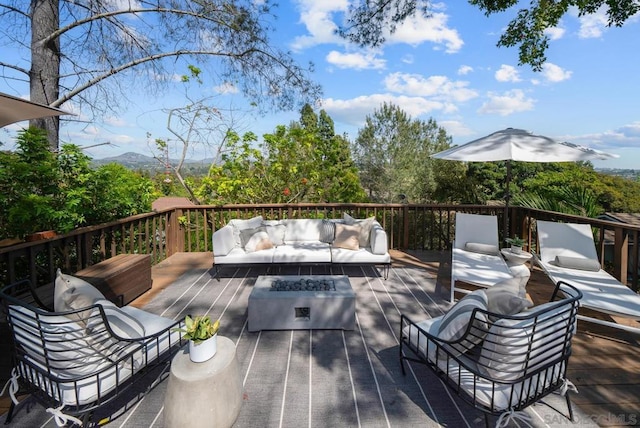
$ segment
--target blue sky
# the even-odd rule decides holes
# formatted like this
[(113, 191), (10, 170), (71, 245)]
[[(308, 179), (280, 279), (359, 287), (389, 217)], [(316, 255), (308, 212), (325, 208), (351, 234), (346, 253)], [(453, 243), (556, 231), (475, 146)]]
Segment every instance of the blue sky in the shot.
[[(618, 159), (594, 162), (596, 167), (640, 169), (640, 60), (637, 54), (640, 26), (636, 15), (621, 28), (608, 28), (604, 11), (581, 19), (573, 10), (549, 33), (552, 39), (543, 72), (535, 73), (527, 66), (518, 66), (517, 48), (496, 48), (497, 40), (516, 10), (488, 18), (478, 9), (461, 0), (434, 4), (434, 14), (428, 19), (415, 19), (408, 22), (380, 49), (364, 50), (345, 42), (333, 33), (348, 4), (347, 0), (298, 0), (281, 2), (277, 10), (278, 28), (272, 39), (283, 48), (291, 50), (301, 65), (313, 60), (316, 70), (312, 77), (323, 86), (322, 108), (334, 119), (337, 133), (345, 133), (353, 141), (365, 119), (386, 101), (398, 105), (414, 118), (426, 120), (433, 118), (452, 136), (454, 144), (461, 144), (507, 127), (519, 128), (619, 155)], [(149, 131), (153, 137), (168, 138), (164, 108), (182, 106), (179, 89), (152, 98), (131, 88), (132, 103), (117, 116), (105, 118), (84, 126), (69, 125), (62, 128), (61, 139), (83, 146), (108, 142), (114, 143), (86, 150), (92, 157), (99, 158), (132, 151), (150, 155), (146, 136)], [(298, 111), (262, 115), (237, 114), (241, 128), (261, 135), (300, 117)], [(241, 94), (222, 82), (214, 82), (203, 88), (203, 93), (215, 94), (221, 106), (243, 107), (247, 105)], [(0, 82), (0, 91), (26, 97), (28, 89)], [(201, 147), (189, 157), (203, 157), (209, 154)], [(6, 62), (13, 53), (3, 48), (0, 57)], [(8, 141), (7, 135), (0, 135), (1, 141)]]

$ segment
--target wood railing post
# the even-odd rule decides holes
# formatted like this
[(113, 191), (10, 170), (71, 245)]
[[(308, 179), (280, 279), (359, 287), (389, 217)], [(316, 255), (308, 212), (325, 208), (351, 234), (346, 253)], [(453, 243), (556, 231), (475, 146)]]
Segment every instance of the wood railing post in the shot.
[(409, 207), (406, 203), (403, 207), (403, 244), (402, 249), (405, 250), (409, 248)]
[(178, 208), (168, 213), (169, 214), (165, 232), (166, 236), (167, 256), (170, 256), (178, 252), (184, 252), (184, 232), (180, 224), (179, 219), (183, 214), (183, 210)]
[(627, 231), (621, 227), (615, 227), (615, 234), (614, 257), (614, 276), (625, 285), (627, 282), (628, 260), (628, 253), (629, 249), (628, 242), (629, 240)]

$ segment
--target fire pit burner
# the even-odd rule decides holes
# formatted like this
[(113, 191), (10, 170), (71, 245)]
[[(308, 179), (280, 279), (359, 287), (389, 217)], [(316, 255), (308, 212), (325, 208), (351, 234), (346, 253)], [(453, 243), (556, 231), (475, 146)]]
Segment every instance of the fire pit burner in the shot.
[(270, 291), (335, 291), (336, 289), (334, 281), (329, 279), (300, 279), (296, 280), (276, 280), (271, 283)]

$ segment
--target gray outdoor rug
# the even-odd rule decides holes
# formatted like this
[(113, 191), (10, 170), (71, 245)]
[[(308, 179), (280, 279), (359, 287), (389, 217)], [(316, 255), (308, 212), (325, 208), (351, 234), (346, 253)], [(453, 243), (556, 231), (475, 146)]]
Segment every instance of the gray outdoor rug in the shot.
[[(281, 274), (348, 274), (356, 296), (356, 327), (353, 331), (325, 330), (264, 331), (251, 333), (247, 332), (247, 303), (257, 276), (267, 273), (260, 269), (223, 269), (220, 281), (212, 277), (212, 270), (192, 270), (156, 296), (144, 309), (174, 319), (207, 313), (221, 320), (220, 334), (231, 339), (235, 344), (243, 385), (243, 404), (234, 428), (263, 427), (467, 427), (484, 426), (484, 416), (450, 392), (433, 372), (420, 364), (409, 364), (406, 376), (402, 375), (399, 360), (399, 329), (401, 312), (416, 320), (442, 315), (449, 307), (447, 290), (439, 290), (436, 279), (423, 269), (412, 267), (392, 268), (388, 280), (384, 280), (376, 269), (355, 267), (330, 270), (319, 268), (291, 268), (277, 272)], [(167, 380), (167, 370), (153, 375), (153, 382), (138, 386), (138, 392), (147, 392), (141, 397), (133, 394), (116, 405), (97, 412), (92, 422), (103, 421), (114, 427), (164, 427), (163, 409)], [(575, 423), (566, 420), (567, 408), (563, 397), (554, 394), (546, 400), (527, 409), (533, 427), (597, 426), (574, 405)], [(40, 405), (25, 400), (16, 412), (10, 427), (56, 427), (55, 422)]]

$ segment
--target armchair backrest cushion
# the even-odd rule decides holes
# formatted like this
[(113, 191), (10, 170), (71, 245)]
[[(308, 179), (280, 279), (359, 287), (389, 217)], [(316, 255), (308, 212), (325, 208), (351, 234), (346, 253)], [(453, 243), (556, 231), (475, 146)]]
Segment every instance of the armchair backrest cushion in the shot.
[(550, 302), (538, 306), (531, 310), (521, 312), (513, 317), (500, 318), (491, 326), (487, 335), (484, 340), (478, 364), (479, 371), (492, 380), (507, 381), (517, 380), (547, 364), (560, 360), (566, 356), (575, 327), (571, 322), (575, 322), (572, 305), (568, 305), (561, 302)]

